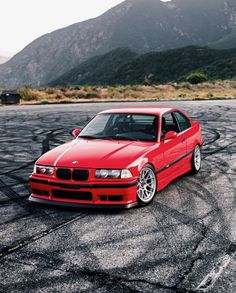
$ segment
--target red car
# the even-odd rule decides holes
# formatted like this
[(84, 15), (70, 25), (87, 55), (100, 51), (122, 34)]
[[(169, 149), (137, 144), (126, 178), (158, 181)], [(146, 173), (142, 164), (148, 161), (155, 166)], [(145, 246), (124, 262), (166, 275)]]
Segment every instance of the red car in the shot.
[(200, 126), (198, 122), (193, 121), (178, 109), (165, 107), (156, 107), (135, 107), (110, 110), (101, 112), (86, 125), (82, 131), (77, 129), (73, 131), (75, 139), (52, 150), (40, 157), (36, 162), (33, 173), (30, 177), (31, 196), (29, 200), (33, 202), (57, 205), (87, 207), (106, 207), (129, 208), (138, 204), (142, 206), (149, 204), (154, 198), (157, 192), (161, 190), (175, 178), (187, 172), (197, 173), (201, 167), (201, 150), (203, 143)]

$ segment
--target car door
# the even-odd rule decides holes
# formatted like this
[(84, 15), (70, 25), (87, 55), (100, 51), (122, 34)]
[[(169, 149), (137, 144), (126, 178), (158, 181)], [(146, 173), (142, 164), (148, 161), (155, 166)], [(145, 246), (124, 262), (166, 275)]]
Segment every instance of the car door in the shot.
[(194, 146), (194, 138), (195, 140), (194, 133), (191, 123), (188, 117), (187, 117), (182, 113), (178, 111), (175, 111), (174, 114), (180, 129), (182, 138), (186, 141), (186, 150), (187, 156), (193, 150)]
[[(174, 113), (175, 112), (168, 112), (162, 116), (162, 136), (160, 144), (162, 151), (163, 151), (164, 165), (162, 169), (162, 177), (165, 177), (165, 180), (170, 181), (178, 175), (178, 170), (181, 165), (181, 160), (185, 157), (186, 153), (186, 138), (184, 133), (182, 133), (178, 122)], [(168, 140), (163, 140), (165, 133), (170, 131), (174, 131), (178, 134), (175, 138)]]

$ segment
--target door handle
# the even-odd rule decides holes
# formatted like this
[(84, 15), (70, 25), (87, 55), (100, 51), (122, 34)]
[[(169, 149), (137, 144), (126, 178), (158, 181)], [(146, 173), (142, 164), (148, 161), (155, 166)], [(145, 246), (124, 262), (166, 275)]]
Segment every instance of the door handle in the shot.
[(181, 141), (182, 143), (186, 141), (186, 139), (181, 139)]

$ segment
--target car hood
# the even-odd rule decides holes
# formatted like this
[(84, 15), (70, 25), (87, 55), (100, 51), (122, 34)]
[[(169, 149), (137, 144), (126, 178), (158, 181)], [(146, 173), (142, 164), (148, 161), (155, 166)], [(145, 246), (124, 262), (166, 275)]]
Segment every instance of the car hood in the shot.
[[(148, 150), (153, 148), (157, 144), (152, 142), (123, 141), (107, 140), (76, 139), (68, 143), (62, 145), (48, 152), (39, 158), (36, 163), (38, 164), (59, 167), (66, 167), (89, 168), (126, 168), (132, 163), (140, 157), (144, 155)], [(73, 164), (73, 162), (77, 161), (77, 164)]]

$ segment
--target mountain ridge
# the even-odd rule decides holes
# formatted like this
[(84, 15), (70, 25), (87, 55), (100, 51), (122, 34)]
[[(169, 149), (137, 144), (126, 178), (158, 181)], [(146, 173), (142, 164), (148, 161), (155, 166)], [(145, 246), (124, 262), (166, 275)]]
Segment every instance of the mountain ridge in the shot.
[(85, 61), (89, 58), (107, 53), (116, 48), (126, 47), (138, 53), (146, 53), (152, 51), (162, 51), (192, 45), (220, 47), (236, 46), (236, 3), (232, 0), (173, 0), (169, 2), (162, 2), (158, 0), (126, 0), (98, 17), (71, 25), (40, 37), (27, 46), (6, 63), (0, 66), (0, 87), (16, 87), (26, 85), (40, 86), (48, 83), (74, 68), (74, 66)]
[[(191, 73), (198, 71), (206, 73), (210, 79), (229, 79), (236, 78), (236, 49), (220, 50), (213, 49), (206, 47), (189, 46), (184, 48), (174, 49), (163, 52), (151, 52), (144, 54), (140, 54), (134, 53), (128, 49), (117, 49), (103, 55), (94, 57), (86, 61), (60, 77), (49, 84), (51, 86), (91, 85), (101, 86), (116, 85), (120, 85), (141, 84), (150, 82), (156, 84), (161, 83), (165, 83), (173, 81), (177, 82), (186, 80), (186, 77)], [(128, 58), (123, 58), (123, 62), (119, 62), (124, 55)]]
[(10, 57), (2, 56), (0, 56), (0, 64), (6, 63), (9, 59), (10, 61)]

